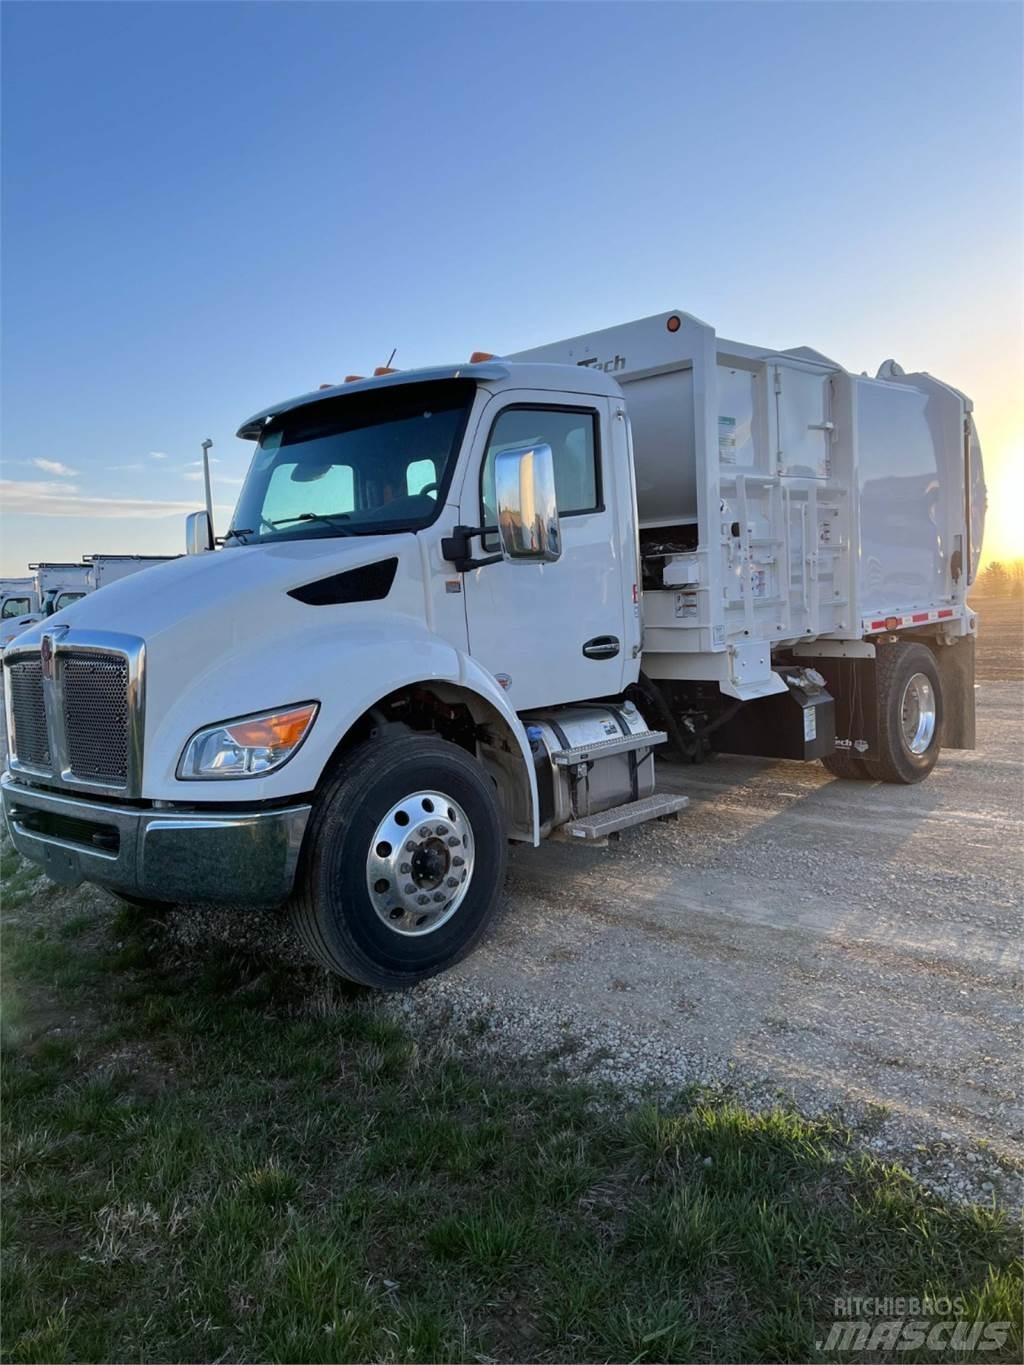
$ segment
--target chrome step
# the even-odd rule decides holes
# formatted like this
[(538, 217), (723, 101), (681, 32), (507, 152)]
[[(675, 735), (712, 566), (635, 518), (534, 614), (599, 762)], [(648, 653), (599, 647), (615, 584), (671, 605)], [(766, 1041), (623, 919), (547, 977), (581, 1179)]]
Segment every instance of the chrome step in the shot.
[(590, 841), (604, 839), (611, 835), (654, 819), (674, 816), (688, 804), (688, 797), (664, 793), (656, 793), (645, 798), (609, 809), (594, 815), (580, 818), (569, 822), (562, 828), (568, 837)]
[(656, 746), (665, 743), (668, 737), (666, 733), (652, 730), (636, 734), (620, 735), (604, 740), (552, 752), (551, 759), (555, 765), (566, 767), (592, 761), (622, 753)]

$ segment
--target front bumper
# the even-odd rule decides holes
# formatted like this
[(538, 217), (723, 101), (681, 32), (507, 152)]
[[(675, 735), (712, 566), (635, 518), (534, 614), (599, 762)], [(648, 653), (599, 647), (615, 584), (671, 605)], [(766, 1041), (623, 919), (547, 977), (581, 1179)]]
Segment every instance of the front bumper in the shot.
[(88, 881), (132, 896), (168, 902), (233, 904), (261, 908), (279, 905), (291, 894), (302, 840), (311, 808), (304, 804), (266, 810), (206, 810), (140, 809), (37, 789), (5, 773), (0, 781), (4, 814), (15, 846), (22, 856), (39, 864), (52, 880), (69, 886)]

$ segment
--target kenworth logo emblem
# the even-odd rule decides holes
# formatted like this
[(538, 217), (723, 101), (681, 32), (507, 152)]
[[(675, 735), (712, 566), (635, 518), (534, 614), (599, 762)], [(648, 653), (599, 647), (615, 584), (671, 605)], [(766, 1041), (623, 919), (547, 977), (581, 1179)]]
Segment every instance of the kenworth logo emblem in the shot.
[(585, 359), (577, 362), (577, 367), (583, 367), (599, 369), (607, 373), (617, 372), (625, 368), (626, 364), (625, 358), (617, 353), (611, 360), (603, 361), (596, 357)]
[(53, 679), (53, 658), (55, 641), (60, 639), (67, 631), (68, 627), (61, 627), (51, 633), (42, 635), (40, 650), (41, 656), (41, 672), (44, 679)]

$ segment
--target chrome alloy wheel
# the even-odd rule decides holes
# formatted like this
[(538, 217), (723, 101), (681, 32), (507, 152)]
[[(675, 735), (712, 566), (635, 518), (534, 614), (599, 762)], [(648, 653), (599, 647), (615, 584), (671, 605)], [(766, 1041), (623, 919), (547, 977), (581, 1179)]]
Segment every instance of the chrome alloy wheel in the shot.
[(925, 754), (931, 744), (935, 733), (937, 718), (936, 698), (931, 682), (923, 673), (915, 673), (908, 680), (904, 688), (900, 710), (900, 720), (903, 739), (909, 751), (915, 755)]
[(456, 912), (471, 884), (474, 864), (474, 844), (471, 826), (462, 808), (451, 797), (433, 790), (413, 793), (394, 805), (379, 823), (367, 853), (366, 874), (368, 892), (377, 915), (388, 928), (402, 935), (422, 935), (440, 928)]

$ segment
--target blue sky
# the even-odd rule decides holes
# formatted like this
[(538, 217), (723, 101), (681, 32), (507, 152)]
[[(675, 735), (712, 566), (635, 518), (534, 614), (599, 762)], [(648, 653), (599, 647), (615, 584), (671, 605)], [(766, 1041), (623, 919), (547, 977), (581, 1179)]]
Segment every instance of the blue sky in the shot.
[(464, 358), (475, 348), (509, 351), (677, 306), (703, 317), (725, 335), (773, 345), (809, 344), (860, 370), (892, 355), (972, 393), (996, 495), (989, 548), (1019, 549), (1024, 453), (1020, 406), (1022, 241), (1021, 8), (975, 0), (967, 4), (540, 4), (8, 3), (3, 6), (3, 573), (19, 572), (27, 561), (100, 551), (175, 552), (183, 547), (182, 510), (199, 504), (199, 441), (214, 437), (218, 504), (232, 503), (251, 448), (232, 436), (240, 420), (278, 398), (384, 363), (395, 346), (399, 367)]

